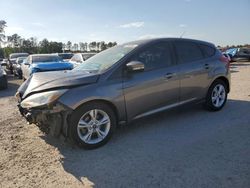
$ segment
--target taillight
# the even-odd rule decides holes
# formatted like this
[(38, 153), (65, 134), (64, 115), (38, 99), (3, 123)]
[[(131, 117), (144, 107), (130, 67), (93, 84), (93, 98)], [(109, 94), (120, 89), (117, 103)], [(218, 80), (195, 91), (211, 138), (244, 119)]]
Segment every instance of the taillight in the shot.
[(227, 68), (229, 68), (230, 64), (229, 59), (223, 55), (222, 54), (219, 60), (224, 63), (226, 64)]

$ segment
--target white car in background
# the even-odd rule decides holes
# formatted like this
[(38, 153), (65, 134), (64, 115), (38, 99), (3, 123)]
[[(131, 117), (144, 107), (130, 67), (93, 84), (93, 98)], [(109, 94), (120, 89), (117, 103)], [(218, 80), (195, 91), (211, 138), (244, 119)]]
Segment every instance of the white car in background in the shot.
[(85, 61), (89, 58), (95, 55), (97, 53), (77, 53), (75, 54), (74, 54), (72, 58), (71, 58), (69, 62), (73, 64), (74, 66), (75, 67), (79, 65)]

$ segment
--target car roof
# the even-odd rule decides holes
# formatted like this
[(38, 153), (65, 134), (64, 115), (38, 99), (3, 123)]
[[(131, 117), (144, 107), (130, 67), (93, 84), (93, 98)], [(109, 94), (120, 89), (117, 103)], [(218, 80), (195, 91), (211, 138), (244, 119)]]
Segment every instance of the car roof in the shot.
[(143, 45), (154, 42), (167, 41), (186, 41), (198, 43), (210, 46), (213, 46), (214, 48), (214, 44), (204, 41), (194, 39), (182, 38), (155, 38), (151, 39), (148, 39), (133, 41), (126, 43), (122, 44), (125, 45)]
[(56, 54), (33, 54), (29, 56), (34, 57), (36, 57), (41, 56), (39, 57), (44, 56), (59, 56)]
[(23, 53), (12, 53), (9, 55), (18, 54), (29, 54), (25, 52), (21, 52)]

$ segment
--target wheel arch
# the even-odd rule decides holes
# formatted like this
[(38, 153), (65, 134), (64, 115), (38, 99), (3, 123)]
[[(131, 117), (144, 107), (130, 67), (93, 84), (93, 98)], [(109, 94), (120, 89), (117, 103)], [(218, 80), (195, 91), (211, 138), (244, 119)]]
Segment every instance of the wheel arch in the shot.
[(211, 84), (211, 85), (217, 80), (222, 80), (226, 85), (227, 89), (227, 93), (229, 93), (231, 88), (230, 87), (230, 83), (228, 79), (229, 78), (227, 78), (224, 76), (220, 76), (216, 78)]
[(103, 99), (91, 99), (87, 101), (86, 101), (83, 103), (82, 103), (75, 108), (74, 110), (76, 110), (83, 106), (84, 105), (91, 103), (102, 103), (107, 105), (112, 109), (115, 114), (116, 118), (116, 121), (120, 120), (119, 119), (119, 113), (118, 109), (115, 104), (110, 101)]

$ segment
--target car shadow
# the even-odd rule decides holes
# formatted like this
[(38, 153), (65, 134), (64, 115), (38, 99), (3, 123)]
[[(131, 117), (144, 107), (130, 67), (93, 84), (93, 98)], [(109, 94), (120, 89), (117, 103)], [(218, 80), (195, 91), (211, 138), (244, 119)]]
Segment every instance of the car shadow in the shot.
[[(42, 137), (47, 143), (57, 147), (63, 157), (62, 164), (65, 171), (71, 174), (81, 182), (86, 178), (98, 187), (113, 187), (136, 186), (141, 185), (142, 187), (156, 185), (153, 181), (160, 180), (156, 178), (170, 178), (176, 178), (177, 174), (185, 169), (185, 159), (179, 161), (179, 163), (184, 163), (184, 168), (177, 165), (175, 157), (180, 155), (184, 155), (185, 151), (185, 147), (193, 143), (197, 143), (207, 137), (209, 138), (220, 131), (238, 124), (242, 117), (242, 114), (247, 114), (250, 110), (250, 101), (229, 100), (224, 109), (218, 112), (210, 112), (205, 110), (199, 105), (177, 108), (172, 110), (159, 113), (136, 121), (127, 126), (122, 127), (118, 129), (109, 143), (102, 147), (94, 150), (84, 150), (67, 142), (47, 136)], [(191, 155), (188, 160), (199, 161), (199, 155)], [(217, 163), (212, 163), (209, 168), (216, 169)], [(192, 173), (190, 177), (192, 180)], [(246, 120), (249, 122), (249, 118)]]
[(250, 62), (249, 61), (245, 62), (239, 61), (240, 62), (235, 62), (230, 64), (231, 69), (232, 68), (236, 67), (234, 68), (241, 67), (246, 67), (250, 66)]
[(238, 68), (241, 67), (249, 67), (250, 66), (250, 62), (233, 62), (235, 63), (231, 63), (230, 66), (230, 71), (231, 73), (235, 73), (239, 72)]
[(230, 70), (231, 73), (236, 73), (240, 71), (234, 70)]

